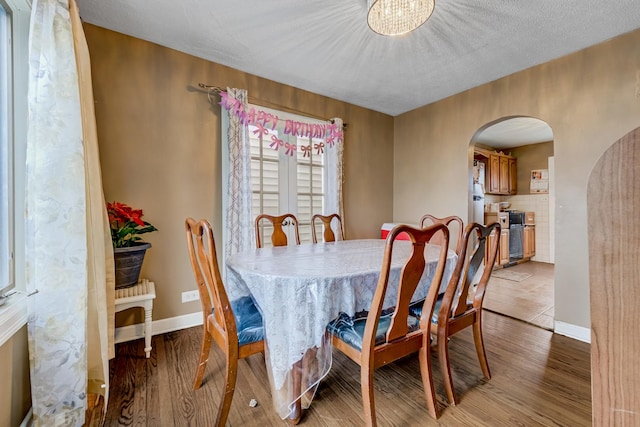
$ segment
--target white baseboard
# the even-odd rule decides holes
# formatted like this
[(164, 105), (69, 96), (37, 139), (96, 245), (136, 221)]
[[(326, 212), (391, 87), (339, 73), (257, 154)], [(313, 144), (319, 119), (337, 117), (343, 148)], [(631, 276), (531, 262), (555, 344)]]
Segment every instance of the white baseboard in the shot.
[(591, 335), (590, 328), (587, 328), (558, 321), (555, 321), (554, 328), (554, 332), (558, 334), (566, 336), (583, 342), (590, 343)]
[(33, 424), (33, 410), (34, 409), (30, 408), (22, 422), (21, 421), (20, 427), (31, 427)]
[[(202, 312), (195, 312), (190, 314), (165, 319), (157, 320), (152, 322), (152, 335), (165, 333), (202, 325)], [(559, 321), (554, 321), (554, 332), (583, 342), (590, 343), (591, 336), (589, 328), (579, 326)], [(144, 338), (144, 323), (137, 324), (116, 328), (114, 343), (120, 343), (134, 340)]]
[[(161, 320), (152, 321), (152, 335), (160, 334), (188, 328), (202, 325), (202, 311)], [(137, 324), (116, 328), (114, 340), (115, 344), (134, 340), (144, 338), (144, 323)]]

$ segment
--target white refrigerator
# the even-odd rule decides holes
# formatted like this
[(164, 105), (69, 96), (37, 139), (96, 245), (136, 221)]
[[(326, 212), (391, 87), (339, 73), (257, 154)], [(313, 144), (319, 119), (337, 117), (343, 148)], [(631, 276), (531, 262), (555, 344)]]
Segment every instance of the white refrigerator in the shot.
[(474, 160), (473, 169), (473, 192), (472, 196), (473, 204), (473, 221), (484, 225), (485, 193), (485, 163), (478, 160)]

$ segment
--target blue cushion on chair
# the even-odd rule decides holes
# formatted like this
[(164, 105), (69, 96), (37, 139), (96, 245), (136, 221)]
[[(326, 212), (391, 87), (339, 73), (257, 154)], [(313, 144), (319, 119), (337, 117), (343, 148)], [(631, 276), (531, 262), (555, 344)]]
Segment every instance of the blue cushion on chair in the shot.
[(239, 345), (247, 344), (259, 341), (264, 339), (264, 331), (262, 317), (250, 296), (245, 296), (230, 302), (231, 308), (235, 319), (238, 337)]
[[(354, 348), (361, 351), (362, 349), (363, 336), (367, 318), (366, 317), (366, 312), (364, 317), (350, 317), (344, 313), (340, 313), (339, 317), (333, 321), (328, 326), (328, 331), (342, 340)], [(383, 344), (386, 340), (386, 334), (390, 326), (393, 310), (390, 313), (381, 315), (378, 325), (375, 341), (375, 345)], [(409, 316), (407, 320), (409, 332), (413, 332), (419, 328), (419, 319)]]
[[(415, 318), (420, 319), (422, 315), (422, 311), (424, 303), (424, 299), (413, 303), (409, 307), (409, 314)], [(442, 303), (443, 295), (444, 294), (440, 294), (437, 299), (431, 321), (432, 323), (437, 324), (440, 307)]]

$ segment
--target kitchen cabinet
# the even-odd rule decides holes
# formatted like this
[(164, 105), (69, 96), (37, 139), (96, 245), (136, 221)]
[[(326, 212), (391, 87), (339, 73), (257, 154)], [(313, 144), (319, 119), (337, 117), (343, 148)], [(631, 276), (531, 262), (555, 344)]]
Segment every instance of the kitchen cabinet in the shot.
[(517, 192), (517, 162), (516, 158), (500, 153), (487, 151), (480, 149), (476, 149), (475, 154), (476, 158), (489, 158), (485, 179), (485, 190), (487, 194), (506, 195), (515, 195)]
[(527, 225), (535, 225), (535, 212), (525, 212), (525, 220), (524, 224)]
[(535, 226), (525, 225), (523, 232), (523, 258), (529, 258), (535, 256)]
[(510, 195), (515, 195), (517, 192), (517, 163), (515, 158), (510, 157), (508, 160), (509, 189), (508, 190)]
[[(504, 265), (509, 263), (509, 240), (510, 236), (509, 225), (509, 216), (507, 212), (498, 212), (496, 213), (485, 213), (485, 223), (486, 225), (498, 222), (501, 226), (500, 236), (496, 236), (493, 232), (489, 237), (489, 248), (493, 243), (493, 239), (499, 238), (498, 247), (498, 253), (495, 262), (496, 265)], [(485, 256), (485, 262), (487, 261), (488, 255), (488, 247)]]
[(509, 228), (509, 216), (508, 212), (502, 211), (500, 212), (488, 212), (484, 214), (485, 225), (489, 225), (495, 222), (498, 222), (502, 228)]
[(489, 237), (488, 242), (487, 252), (485, 254), (485, 263), (488, 259), (488, 255), (489, 249), (493, 244), (494, 240), (497, 238), (499, 239), (498, 244), (498, 253), (496, 256), (495, 265), (504, 265), (509, 263), (509, 241), (510, 233), (509, 228), (502, 228), (499, 236), (498, 237), (494, 231)]
[(499, 247), (498, 254), (498, 264), (503, 265), (508, 264), (510, 259), (509, 255), (509, 251), (510, 229), (502, 229), (500, 235)]
[(492, 154), (489, 158), (489, 167), (487, 172), (488, 178), (487, 176), (488, 185), (485, 186), (488, 190), (487, 193), (496, 194), (500, 192), (500, 159), (499, 155)]
[(509, 194), (510, 190), (510, 186), (509, 163), (510, 159), (504, 156), (499, 156), (499, 190), (500, 194)]

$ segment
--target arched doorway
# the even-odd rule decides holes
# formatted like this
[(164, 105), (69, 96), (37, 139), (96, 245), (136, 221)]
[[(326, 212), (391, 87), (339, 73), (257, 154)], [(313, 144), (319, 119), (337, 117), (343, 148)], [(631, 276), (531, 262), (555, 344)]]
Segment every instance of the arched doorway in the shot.
[(552, 129), (547, 123), (537, 118), (520, 116), (501, 117), (483, 126), (475, 133), (470, 142), (469, 191), (470, 209), (469, 218), (478, 222), (500, 221), (503, 225), (499, 261), (487, 291), (484, 308), (516, 318), (550, 330), (554, 327), (554, 220), (554, 169), (553, 154), (554, 146)]

